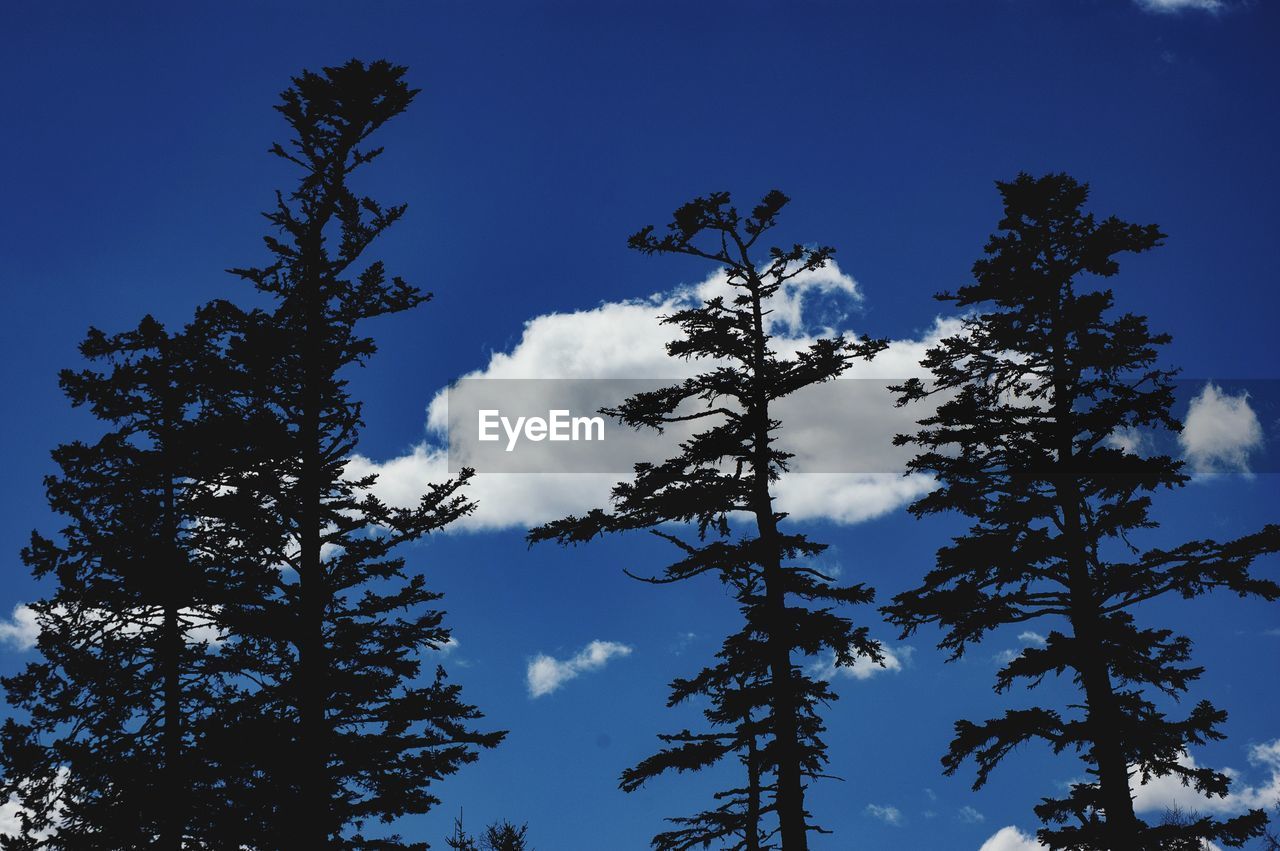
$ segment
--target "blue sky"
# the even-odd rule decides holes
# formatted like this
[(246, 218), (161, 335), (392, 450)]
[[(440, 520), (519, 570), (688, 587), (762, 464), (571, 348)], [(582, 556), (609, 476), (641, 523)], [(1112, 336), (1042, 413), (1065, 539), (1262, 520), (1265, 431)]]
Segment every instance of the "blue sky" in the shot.
[[(1274, 100), (1280, 8), (1237, 0), (1158, 10), (1123, 0), (994, 0), (968, 3), (609, 3), (7, 4), (0, 36), (6, 211), (0, 237), (3, 385), (11, 404), (0, 433), (10, 452), (0, 526), (0, 615), (41, 593), (16, 558), (31, 528), (52, 526), (41, 496), (49, 449), (92, 426), (60, 398), (55, 377), (89, 324), (118, 330), (148, 312), (175, 324), (210, 297), (248, 298), (246, 288), (221, 270), (262, 259), (260, 211), (292, 177), (264, 151), (284, 130), (271, 106), (293, 72), (358, 56), (402, 62), (423, 94), (381, 137), (388, 151), (367, 184), (374, 196), (410, 202), (410, 213), (376, 250), (393, 269), (437, 294), (425, 309), (376, 323), (380, 355), (352, 381), (369, 421), (361, 452), (375, 465), (410, 457), (427, 440), (427, 403), (454, 377), (490, 366), (493, 353), (529, 353), (528, 321), (563, 329), (574, 311), (600, 322), (618, 305), (704, 280), (704, 266), (628, 253), (624, 238), (694, 195), (725, 188), (747, 200), (775, 186), (793, 196), (779, 238), (836, 245), (840, 273), (855, 281), (849, 327), (904, 342), (926, 340), (940, 313), (930, 294), (961, 284), (1000, 212), (992, 181), (1027, 172), (1066, 171), (1093, 184), (1093, 209), (1163, 226), (1169, 244), (1127, 264), (1116, 285), (1119, 302), (1175, 335), (1165, 360), (1195, 378), (1274, 378), (1280, 119)], [(667, 552), (643, 541), (613, 540), (574, 551), (526, 548), (518, 527), (443, 536), (410, 552), (443, 591), (459, 643), (445, 662), (509, 742), (442, 786), (445, 807), (409, 827), (437, 844), (459, 806), (473, 825), (499, 816), (528, 821), (538, 849), (642, 849), (663, 818), (700, 808), (715, 778), (672, 777), (631, 796), (616, 790), (616, 776), (686, 718), (663, 708), (667, 680), (697, 670), (733, 622), (733, 609), (716, 584), (651, 589), (624, 578), (621, 567), (659, 567)], [(818, 849), (975, 851), (1004, 826), (1033, 830), (1032, 804), (1078, 774), (1078, 765), (1031, 746), (1015, 754), (981, 794), (938, 771), (953, 720), (996, 711), (993, 656), (1019, 645), (1017, 634), (998, 635), (961, 664), (944, 665), (928, 632), (903, 643), (884, 627), (901, 669), (836, 682), (841, 699), (828, 714), (835, 781), (814, 790), (811, 808), (836, 835), (813, 842)], [(1193, 756), (1240, 770), (1241, 783), (1262, 795), (1274, 780), (1263, 746), (1278, 739), (1280, 609), (1233, 598), (1151, 606), (1150, 618), (1188, 631), (1208, 671), (1197, 690), (1230, 710), (1229, 739)], [(955, 521), (917, 523), (896, 508), (862, 523), (805, 520), (847, 577), (876, 584), (883, 598), (913, 585)], [(1275, 518), (1276, 475), (1201, 480), (1158, 505), (1165, 526), (1148, 543), (1243, 533)], [(568, 660), (594, 640), (631, 648), (535, 700), (526, 688), (527, 665), (540, 654)], [(0, 646), (0, 671), (14, 671), (29, 655), (15, 639)]]

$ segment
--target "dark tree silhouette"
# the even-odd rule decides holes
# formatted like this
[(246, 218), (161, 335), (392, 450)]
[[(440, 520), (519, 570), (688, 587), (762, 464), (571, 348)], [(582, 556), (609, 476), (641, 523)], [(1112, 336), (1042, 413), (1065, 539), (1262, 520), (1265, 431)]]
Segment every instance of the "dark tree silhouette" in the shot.
[(445, 838), (445, 845), (454, 851), (480, 851), (479, 846), (474, 837), (466, 833), (462, 821), (461, 813), (454, 820), (452, 834)]
[[(1266, 851), (1280, 851), (1280, 836), (1272, 830), (1267, 830), (1263, 840), (1263, 846)], [(1275, 812), (1270, 822), (1273, 824), (1280, 820), (1280, 803), (1274, 807)]]
[(452, 834), (444, 839), (446, 846), (455, 851), (533, 851), (527, 844), (527, 824), (516, 825), (507, 820), (496, 821), (487, 826), (478, 840), (464, 829), (461, 813), (454, 820)]
[[(734, 589), (746, 624), (742, 632), (726, 641), (718, 663), (691, 680), (673, 683), (672, 703), (697, 693), (713, 696), (713, 709), (706, 717), (718, 729), (704, 736), (686, 732), (667, 740), (678, 744), (624, 774), (623, 788), (633, 788), (665, 769), (697, 769), (730, 753), (745, 755), (748, 770), (771, 775), (772, 810), (784, 850), (806, 849), (810, 826), (804, 800), (806, 779), (816, 776), (826, 758), (817, 706), (836, 698), (826, 683), (801, 670), (798, 657), (830, 651), (840, 664), (852, 664), (859, 655), (880, 661), (881, 647), (833, 606), (870, 602), (874, 593), (863, 585), (841, 586), (803, 562), (826, 548), (780, 526), (786, 515), (774, 509), (772, 487), (790, 457), (775, 445), (780, 422), (771, 413), (771, 404), (799, 389), (838, 376), (853, 358), (873, 356), (885, 344), (872, 340), (820, 339), (794, 357), (782, 357), (771, 347), (767, 321), (770, 299), (790, 278), (826, 265), (834, 249), (805, 247), (771, 248), (758, 259), (758, 242), (773, 226), (788, 197), (773, 190), (746, 216), (740, 215), (724, 192), (682, 205), (664, 235), (649, 226), (631, 237), (629, 246), (646, 254), (676, 254), (705, 258), (723, 269), (731, 292), (663, 319), (684, 333), (667, 347), (671, 357), (708, 362), (708, 371), (676, 385), (636, 395), (606, 413), (639, 430), (690, 421), (707, 426), (682, 445), (680, 455), (660, 464), (637, 464), (634, 479), (614, 487), (611, 510), (596, 509), (583, 517), (570, 517), (530, 531), (529, 541), (585, 542), (602, 533), (645, 529), (677, 546), (682, 556), (651, 582), (674, 583), (712, 572)], [(682, 836), (654, 838), (662, 847), (690, 847), (750, 828), (753, 816), (723, 818), (714, 812), (687, 822)], [(729, 516), (737, 511), (751, 517), (753, 530), (731, 528)], [(682, 535), (667, 523), (690, 524), (696, 534)]]
[(207, 396), (219, 371), (218, 332), (204, 319), (173, 335), (148, 316), (132, 331), (110, 336), (92, 328), (80, 349), (92, 368), (62, 371), (61, 386), (73, 405), (87, 407), (107, 429), (96, 441), (69, 443), (52, 452), (60, 472), (45, 479), (50, 507), (68, 520), (57, 539), (34, 534), (22, 557), (36, 577), (55, 581), (51, 595), (32, 605), (40, 626), (40, 659), (4, 682), (10, 704), (28, 713), (22, 724), (10, 718), (3, 731), (1, 799), (12, 795), (23, 808), (22, 836), (0, 841), (5, 848), (180, 849), (207, 833), (219, 810), (214, 781), (200, 752), (200, 728), (220, 694), (218, 665), (211, 647), (218, 630), (218, 609), (209, 585), (227, 566), (210, 558), (209, 526), (203, 522), (218, 501), (216, 449), (211, 449)]
[(256, 458), (245, 460), (236, 488), (252, 494), (253, 514), (240, 518), (240, 534), (262, 547), (261, 562), (271, 575), (271, 594), (228, 606), (226, 617), (236, 628), (223, 653), (235, 663), (239, 693), (227, 712), (227, 737), (219, 751), (254, 778), (231, 793), (244, 819), (245, 835), (232, 838), (242, 846), (369, 849), (426, 848), (426, 843), (364, 834), (367, 825), (425, 811), (437, 802), (430, 786), (498, 743), (504, 734), (476, 732), (469, 724), (480, 716), (437, 666), (433, 677), (421, 678), (422, 656), (449, 640), (435, 592), (392, 551), (465, 515), (474, 508), (461, 492), (471, 472), (429, 488), (415, 508), (388, 507), (369, 491), (373, 478), (351, 479), (345, 470), (362, 426), (360, 405), (348, 393), (346, 371), (367, 361), (376, 345), (358, 329), (366, 319), (412, 309), (431, 297), (397, 277), (387, 278), (382, 263), (360, 260), (370, 242), (404, 215), (404, 205), (386, 206), (351, 189), (351, 175), (381, 153), (367, 141), (383, 124), (404, 110), (416, 94), (403, 82), (404, 69), (384, 62), (353, 62), (296, 77), (277, 107), (294, 132), (290, 142), (271, 151), (302, 171), (296, 188), (265, 215), (275, 231), (264, 239), (273, 259), (264, 267), (235, 270), (274, 305), (269, 311), (246, 315), (230, 352), (247, 385), (247, 402), (256, 419)]
[[(692, 816), (668, 818), (676, 827), (654, 836), (652, 844), (659, 851), (685, 851), (717, 842), (730, 851), (763, 851), (777, 846), (770, 843), (777, 833), (770, 820), (775, 812), (776, 784), (770, 778), (761, 745), (768, 737), (767, 727), (757, 717), (764, 718), (769, 671), (767, 648), (753, 637), (750, 626), (726, 639), (717, 657), (721, 662), (705, 669), (692, 680), (676, 679), (667, 705), (674, 706), (701, 696), (709, 702), (702, 714), (714, 732), (695, 733), (689, 730), (658, 736), (668, 747), (623, 772), (621, 788), (631, 793), (652, 778), (667, 772), (697, 771), (735, 754), (743, 769), (743, 785), (716, 792), (717, 806)], [(821, 765), (820, 719), (807, 707), (801, 718), (802, 738), (807, 747), (806, 776), (816, 775)], [(751, 617), (750, 600), (759, 596), (737, 579), (733, 586), (745, 619)]]
[(1275, 600), (1280, 586), (1250, 575), (1253, 559), (1280, 546), (1280, 528), (1273, 526), (1234, 541), (1197, 540), (1171, 549), (1136, 549), (1129, 534), (1156, 525), (1149, 512), (1153, 492), (1185, 483), (1181, 462), (1162, 454), (1145, 457), (1116, 449), (1113, 438), (1131, 429), (1180, 429), (1171, 414), (1173, 373), (1155, 366), (1159, 347), (1170, 337), (1150, 332), (1144, 316), (1114, 313), (1111, 289), (1086, 289), (1082, 279), (1116, 275), (1118, 254), (1156, 248), (1164, 237), (1155, 225), (1140, 226), (1083, 212), (1088, 188), (1065, 175), (1023, 176), (999, 185), (1005, 213), (974, 269), (974, 283), (937, 297), (969, 312), (962, 333), (941, 342), (924, 360), (934, 382), (911, 381), (900, 387), (902, 403), (933, 396), (941, 402), (916, 435), (897, 438), (921, 447), (909, 469), (936, 475), (940, 487), (910, 507), (917, 516), (957, 511), (973, 521), (968, 531), (937, 551), (937, 563), (920, 588), (897, 596), (886, 611), (909, 634), (928, 623), (946, 630), (940, 646), (958, 657), (993, 628), (1045, 618), (1054, 624), (1045, 647), (1027, 649), (1000, 670), (995, 687), (1001, 694), (1022, 679), (1034, 686), (1048, 676), (1068, 674), (1081, 693), (1080, 706), (1016, 709), (983, 723), (960, 721), (944, 766), (952, 774), (970, 757), (977, 763), (977, 788), (1015, 746), (1042, 739), (1057, 752), (1078, 751), (1092, 779), (1074, 785), (1065, 799), (1046, 799), (1035, 810), (1046, 825), (1039, 837), (1051, 848), (1126, 851), (1172, 847), (1177, 842), (1208, 840), (1234, 846), (1260, 833), (1266, 816), (1259, 811), (1221, 822), (1206, 817), (1181, 824), (1147, 825), (1134, 814), (1129, 782), (1170, 775), (1209, 795), (1225, 795), (1229, 778), (1209, 768), (1189, 768), (1178, 760), (1188, 746), (1219, 738), (1224, 713), (1205, 700), (1177, 719), (1161, 708), (1187, 691), (1203, 669), (1189, 665), (1191, 641), (1169, 629), (1140, 626), (1135, 612), (1145, 601), (1174, 594), (1188, 599), (1218, 588)]
[[(659, 851), (685, 851), (718, 842), (729, 851), (760, 851), (777, 847), (770, 842), (778, 832), (767, 821), (777, 809), (769, 799), (776, 796), (776, 784), (769, 780), (760, 741), (768, 733), (756, 717), (767, 680), (762, 662), (756, 662), (757, 675), (752, 680), (744, 673), (729, 673), (735, 668), (743, 668), (745, 660), (739, 657), (732, 664), (725, 662), (705, 670), (694, 680), (677, 680), (672, 686), (671, 706), (697, 695), (707, 696), (711, 705), (702, 712), (713, 729), (726, 732), (695, 733), (689, 730), (658, 736), (668, 747), (623, 773), (621, 787), (626, 791), (635, 791), (651, 778), (669, 771), (694, 771), (713, 764), (731, 755), (736, 755), (744, 770), (743, 784), (715, 793), (716, 807), (690, 816), (669, 818), (676, 828), (656, 835), (651, 844)], [(814, 757), (821, 753), (822, 744), (816, 737), (822, 726), (814, 713), (806, 712), (803, 718), (804, 740), (809, 752), (805, 767), (806, 776), (815, 776), (822, 762)], [(723, 658), (738, 651), (729, 645), (749, 646), (749, 635), (736, 634), (719, 655)], [(758, 653), (762, 647), (749, 648)]]
[(516, 825), (506, 819), (492, 823), (487, 827), (481, 840), (481, 848), (485, 851), (534, 851), (527, 845), (527, 824)]

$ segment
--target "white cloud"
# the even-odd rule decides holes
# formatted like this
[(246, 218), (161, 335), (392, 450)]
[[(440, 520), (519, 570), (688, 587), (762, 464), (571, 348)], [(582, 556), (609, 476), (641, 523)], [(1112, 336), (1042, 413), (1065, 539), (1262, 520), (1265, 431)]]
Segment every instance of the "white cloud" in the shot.
[(35, 646), (40, 633), (40, 629), (34, 610), (24, 604), (17, 604), (8, 620), (0, 620), (0, 641), (20, 650), (29, 650)]
[[(891, 446), (893, 434), (914, 430), (914, 421), (926, 414), (923, 403), (898, 409), (885, 387), (889, 380), (923, 375), (919, 362), (930, 345), (961, 330), (959, 320), (938, 320), (917, 339), (896, 340), (870, 363), (858, 361), (845, 375), (839, 383), (840, 393), (831, 393), (829, 385), (811, 394), (799, 393), (779, 405), (784, 449), (795, 452), (798, 469), (866, 471), (784, 475), (777, 485), (777, 506), (799, 520), (825, 519), (846, 524), (863, 522), (891, 512), (923, 495), (934, 485), (926, 476), (901, 476), (902, 463), (911, 450)], [(592, 309), (542, 315), (527, 321), (520, 339), (509, 351), (492, 353), (487, 364), (461, 379), (681, 379), (710, 366), (671, 358), (664, 348), (679, 332), (657, 319), (726, 290), (725, 277), (718, 273), (697, 284), (632, 301), (604, 303)], [(481, 466), (467, 493), (479, 503), (476, 512), (450, 527), (454, 532), (524, 528), (607, 504), (612, 486), (626, 474), (542, 472), (537, 475), (488, 472)], [(833, 264), (794, 278), (773, 300), (768, 320), (774, 344), (783, 354), (804, 348), (821, 335), (857, 333), (846, 321), (863, 297), (856, 281)], [(448, 392), (442, 389), (430, 400), (427, 410), (427, 439), (406, 455), (382, 461), (355, 455), (348, 469), (352, 476), (378, 474), (374, 492), (393, 505), (413, 505), (428, 484), (448, 478)], [(616, 469), (627, 470), (636, 458), (628, 456)], [(840, 410), (830, 409), (835, 396)]]
[(903, 822), (903, 818), (900, 810), (895, 807), (887, 805), (868, 804), (865, 809), (866, 814), (893, 826), (900, 826)]
[(8, 801), (0, 805), (0, 836), (16, 836), (20, 835), (21, 826), (20, 817), (22, 809), (15, 798), (11, 797)]
[(690, 631), (679, 634), (674, 642), (671, 646), (671, 652), (675, 655), (681, 655), (688, 650), (691, 645), (698, 639), (698, 635)]
[(809, 673), (817, 678), (830, 681), (838, 677), (845, 677), (861, 681), (885, 672), (898, 672), (902, 670), (914, 651), (914, 647), (906, 646), (892, 648), (883, 644), (881, 648), (883, 656), (882, 664), (874, 662), (870, 659), (860, 655), (856, 657), (853, 665), (837, 665), (834, 653), (829, 652), (809, 666)]
[[(1224, 797), (1208, 797), (1185, 785), (1172, 775), (1153, 779), (1148, 784), (1134, 784), (1134, 807), (1137, 812), (1159, 812), (1177, 808), (1187, 812), (1211, 814), (1235, 813), (1248, 809), (1269, 809), (1280, 803), (1280, 738), (1267, 743), (1254, 745), (1248, 751), (1248, 759), (1251, 764), (1269, 773), (1269, 777), (1257, 786), (1244, 785), (1240, 771), (1228, 768), (1221, 770), (1232, 780), (1230, 793)], [(1186, 767), (1193, 768), (1198, 766), (1193, 756), (1185, 755), (1178, 761)]]
[(1196, 10), (1216, 13), (1225, 9), (1225, 4), (1220, 0), (1135, 0), (1136, 4), (1145, 11), (1168, 14), (1181, 12), (1189, 10)]
[(960, 808), (957, 813), (957, 818), (964, 823), (975, 824), (985, 822), (985, 815), (972, 806), (967, 805)]
[(935, 486), (931, 478), (921, 475), (904, 476), (888, 473), (814, 473), (798, 475), (784, 475), (776, 484), (775, 490), (777, 507), (796, 520), (828, 520), (843, 524), (855, 524), (881, 517), (927, 494)]
[(1139, 455), (1149, 448), (1151, 442), (1149, 436), (1136, 428), (1123, 428), (1109, 435), (1104, 442), (1108, 447), (1119, 450), (1127, 454)]
[[(0, 836), (18, 837), (22, 835), (22, 815), (31, 812), (22, 807), (16, 795), (10, 795), (9, 799), (0, 805)], [(33, 833), (32, 838), (42, 840), (52, 836), (61, 820), (64, 807), (60, 793), (68, 775), (66, 767), (59, 769), (54, 781), (53, 793), (55, 800), (52, 807), (54, 825)]]
[(530, 697), (535, 698), (554, 692), (566, 682), (584, 673), (599, 670), (615, 657), (624, 657), (632, 653), (632, 647), (617, 642), (594, 640), (569, 659), (559, 660), (546, 654), (539, 654), (529, 662), (526, 674), (527, 684)]
[(1213, 383), (1206, 383), (1205, 387), (1191, 402), (1179, 440), (1185, 457), (1195, 474), (1202, 475), (1233, 471), (1249, 473), (1249, 454), (1260, 448), (1263, 442), (1262, 428), (1257, 416), (1250, 404), (1247, 391), (1235, 396), (1225, 393)]
[(1046, 847), (1030, 835), (1024, 833), (1014, 826), (1006, 826), (985, 841), (978, 851), (1046, 851)]
[[(1044, 648), (1048, 641), (1044, 636), (1031, 630), (1020, 632), (1017, 638), (1024, 646)], [(1022, 655), (1023, 649), (1004, 649), (993, 655), (992, 659), (998, 665), (1005, 665)]]
[(1018, 634), (1018, 640), (1030, 646), (1045, 647), (1047, 643), (1046, 638), (1042, 635), (1033, 631), (1028, 630)]

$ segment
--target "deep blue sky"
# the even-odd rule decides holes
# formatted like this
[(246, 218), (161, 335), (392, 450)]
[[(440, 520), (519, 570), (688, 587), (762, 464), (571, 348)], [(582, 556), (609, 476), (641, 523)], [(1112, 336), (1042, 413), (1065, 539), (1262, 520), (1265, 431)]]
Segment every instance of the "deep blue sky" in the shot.
[[(38, 593), (15, 555), (33, 526), (50, 527), (40, 484), (53, 444), (83, 434), (87, 421), (63, 402), (54, 381), (88, 324), (119, 330), (147, 312), (178, 323), (205, 299), (247, 295), (223, 269), (261, 260), (259, 211), (291, 177), (264, 149), (284, 132), (272, 105), (292, 72), (361, 56), (403, 62), (423, 94), (381, 137), (388, 150), (372, 181), (376, 196), (410, 202), (410, 214), (377, 250), (395, 270), (438, 294), (432, 306), (377, 325), (381, 354), (354, 384), (367, 403), (366, 455), (391, 458), (422, 439), (425, 404), (439, 387), (515, 342), (529, 317), (649, 294), (701, 276), (704, 269), (631, 255), (624, 238), (694, 194), (725, 188), (747, 197), (777, 186), (792, 196), (783, 238), (833, 244), (867, 296), (858, 328), (883, 336), (912, 337), (937, 315), (930, 294), (961, 283), (999, 215), (992, 180), (1058, 169), (1093, 183), (1095, 210), (1164, 226), (1168, 246), (1129, 264), (1116, 286), (1121, 302), (1175, 335), (1166, 359), (1192, 376), (1274, 378), (1280, 209), (1278, 8), (1265, 2), (1229, 2), (1223, 11), (1155, 14), (1124, 0), (992, 0), (988, 2), (835, 3), (7, 3), (0, 22), (5, 212), (0, 230), (1, 366), (9, 410), (0, 433), (11, 454), (2, 488), (0, 614)], [(539, 850), (641, 849), (662, 818), (701, 806), (706, 780), (674, 777), (632, 797), (615, 790), (617, 772), (651, 749), (653, 734), (685, 723), (663, 708), (666, 680), (696, 670), (732, 617), (718, 589), (647, 589), (621, 578), (618, 559), (647, 553), (626, 541), (576, 551), (526, 550), (517, 532), (446, 537), (415, 552), (445, 591), (467, 665), (452, 671), (511, 741), (441, 788), (446, 806), (413, 828), (437, 844), (458, 806), (476, 823), (499, 815), (527, 821)], [(906, 672), (837, 685), (844, 698), (830, 712), (835, 782), (815, 793), (814, 811), (838, 833), (817, 849), (975, 849), (1001, 825), (1035, 826), (1029, 806), (1079, 769), (1034, 747), (1017, 754), (981, 795), (967, 792), (969, 777), (940, 778), (937, 765), (955, 717), (995, 711), (990, 656), (1013, 643), (1007, 636), (963, 664), (945, 666), (923, 634)], [(1245, 747), (1277, 738), (1276, 608), (1212, 598), (1166, 614), (1193, 634), (1209, 671), (1200, 689), (1232, 711), (1229, 742), (1205, 750), (1205, 758), (1246, 770)], [(891, 595), (914, 582), (950, 523), (917, 525), (901, 514), (857, 527), (818, 526), (846, 569)], [(1196, 485), (1162, 503), (1163, 539), (1245, 531), (1275, 517), (1276, 476)], [(535, 702), (524, 691), (524, 664), (537, 651), (566, 656), (593, 638), (626, 641), (636, 652)], [(865, 814), (867, 803), (898, 807), (904, 823), (892, 827)], [(1, 649), (0, 670), (12, 670), (25, 655)], [(964, 805), (985, 815), (978, 825), (957, 818)], [(682, 653), (672, 652), (683, 632), (699, 634)]]

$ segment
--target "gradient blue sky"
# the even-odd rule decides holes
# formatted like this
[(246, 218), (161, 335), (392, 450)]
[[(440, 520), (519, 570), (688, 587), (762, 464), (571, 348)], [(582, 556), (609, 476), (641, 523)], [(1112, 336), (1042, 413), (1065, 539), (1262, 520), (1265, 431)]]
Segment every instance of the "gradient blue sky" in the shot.
[[(403, 62), (423, 94), (381, 137), (388, 150), (370, 183), (377, 197), (408, 200), (411, 213), (377, 249), (393, 269), (436, 293), (436, 302), (411, 315), (378, 321), (379, 357), (353, 380), (369, 424), (361, 451), (377, 460), (398, 456), (423, 439), (425, 405), (440, 387), (517, 343), (527, 319), (646, 295), (703, 277), (704, 267), (628, 253), (624, 237), (693, 195), (724, 188), (749, 198), (777, 186), (792, 196), (781, 238), (833, 244), (864, 295), (856, 326), (877, 336), (918, 337), (939, 312), (930, 294), (961, 283), (999, 215), (992, 180), (1058, 169), (1093, 183), (1095, 210), (1165, 227), (1168, 246), (1129, 264), (1116, 284), (1119, 301), (1175, 335), (1166, 361), (1199, 378), (1274, 378), (1280, 205), (1276, 94), (1280, 11), (1273, 3), (1225, 0), (1217, 10), (1152, 11), (1127, 0), (993, 0), (989, 2), (603, 3), (7, 3), (0, 17), (0, 77), (6, 130), (0, 137), (6, 205), (0, 236), (0, 364), (9, 410), (0, 430), (11, 457), (0, 490), (0, 615), (40, 593), (16, 557), (31, 527), (51, 528), (40, 482), (53, 444), (83, 435), (90, 422), (63, 402), (54, 379), (89, 324), (118, 330), (148, 312), (175, 324), (208, 298), (248, 295), (223, 269), (261, 259), (259, 212), (292, 177), (264, 149), (284, 132), (272, 105), (292, 72), (357, 57)], [(540, 851), (643, 848), (662, 818), (701, 808), (712, 778), (670, 778), (630, 797), (616, 790), (616, 775), (686, 719), (663, 708), (667, 680), (697, 670), (734, 618), (718, 585), (648, 588), (625, 579), (621, 566), (656, 566), (667, 553), (644, 542), (612, 541), (575, 551), (525, 548), (519, 531), (444, 536), (411, 552), (443, 591), (460, 644), (448, 667), (510, 741), (440, 787), (445, 806), (407, 829), (438, 846), (459, 806), (473, 825), (499, 816), (528, 821)], [(1032, 746), (1018, 751), (981, 794), (938, 770), (953, 719), (998, 711), (992, 657), (1018, 642), (1001, 634), (960, 664), (944, 665), (928, 632), (913, 638), (904, 670), (836, 684), (842, 698), (829, 712), (834, 781), (814, 790), (811, 808), (836, 835), (813, 841), (816, 849), (975, 851), (1002, 826), (1034, 829), (1031, 805), (1080, 773), (1077, 764)], [(1280, 739), (1279, 609), (1232, 598), (1149, 608), (1150, 618), (1188, 630), (1208, 671), (1197, 690), (1231, 710), (1227, 741), (1196, 754), (1204, 762), (1238, 768), (1246, 785), (1265, 786), (1269, 769), (1248, 763), (1249, 746)], [(811, 524), (849, 577), (875, 583), (883, 599), (914, 584), (953, 521), (916, 522), (901, 512), (862, 525)], [(1161, 502), (1155, 544), (1248, 531), (1275, 517), (1276, 475), (1200, 482)], [(566, 658), (594, 639), (625, 642), (634, 652), (535, 700), (525, 690), (525, 666), (537, 652)], [(0, 671), (14, 671), (27, 652), (3, 646)], [(869, 804), (898, 810), (896, 825), (870, 813)]]

